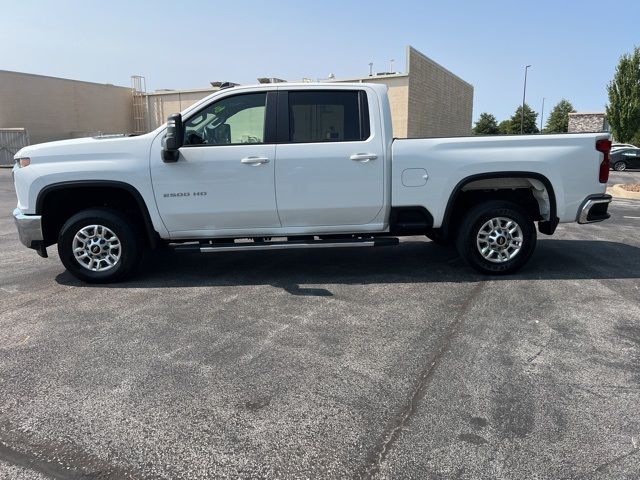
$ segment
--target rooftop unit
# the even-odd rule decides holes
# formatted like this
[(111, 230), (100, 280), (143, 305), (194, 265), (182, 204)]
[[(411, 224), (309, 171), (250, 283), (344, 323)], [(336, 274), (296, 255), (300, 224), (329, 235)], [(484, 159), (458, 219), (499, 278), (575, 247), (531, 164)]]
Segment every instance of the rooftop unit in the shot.
[(215, 88), (227, 88), (235, 86), (239, 86), (240, 84), (234, 82), (224, 81), (214, 81), (210, 82), (210, 85)]
[(288, 82), (287, 81), (279, 78), (273, 77), (262, 77), (257, 79), (260, 84), (284, 83)]

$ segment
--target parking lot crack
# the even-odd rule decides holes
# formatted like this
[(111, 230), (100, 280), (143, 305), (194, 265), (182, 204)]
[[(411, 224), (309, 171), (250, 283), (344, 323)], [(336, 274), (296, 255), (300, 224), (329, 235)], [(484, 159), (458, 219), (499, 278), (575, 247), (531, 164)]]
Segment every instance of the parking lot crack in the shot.
[(445, 354), (449, 349), (454, 338), (458, 332), (465, 317), (475, 303), (483, 288), (485, 282), (477, 282), (471, 289), (470, 293), (460, 306), (446, 334), (439, 344), (435, 354), (421, 369), (411, 390), (407, 401), (388, 424), (369, 455), (365, 464), (356, 474), (356, 478), (363, 479), (369, 479), (379, 472), (381, 466), (392, 447), (417, 411), (418, 405), (424, 397), (434, 373), (442, 361)]
[(636, 448), (616, 457), (611, 460), (600, 465), (594, 470), (596, 473), (600, 473), (607, 472), (610, 467), (620, 462), (633, 455), (637, 454), (640, 450)]
[(71, 470), (68, 470), (65, 466), (56, 464), (36, 457), (32, 455), (21, 453), (12, 449), (3, 442), (0, 442), (0, 460), (12, 465), (39, 473), (54, 479), (67, 480), (72, 480), (86, 478), (85, 476)]
[[(91, 455), (66, 446), (49, 444), (34, 444), (27, 439), (13, 433), (8, 438), (2, 434), (9, 430), (5, 422), (0, 428), (0, 462), (4, 462), (20, 468), (39, 473), (49, 478), (63, 480), (71, 480), (90, 479), (94, 480), (107, 479), (132, 479), (143, 478), (138, 472), (117, 466)], [(15, 447), (20, 444), (20, 448)]]

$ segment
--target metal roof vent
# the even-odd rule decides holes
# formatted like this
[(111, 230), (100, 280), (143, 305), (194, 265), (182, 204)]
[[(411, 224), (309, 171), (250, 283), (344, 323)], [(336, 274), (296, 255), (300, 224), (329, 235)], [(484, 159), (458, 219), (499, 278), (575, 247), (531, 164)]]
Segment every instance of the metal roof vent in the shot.
[(274, 77), (262, 77), (257, 79), (260, 84), (285, 83), (286, 83), (286, 80)]
[(234, 87), (240, 85), (237, 83), (226, 81), (213, 81), (209, 83), (212, 85), (210, 86), (221, 89)]

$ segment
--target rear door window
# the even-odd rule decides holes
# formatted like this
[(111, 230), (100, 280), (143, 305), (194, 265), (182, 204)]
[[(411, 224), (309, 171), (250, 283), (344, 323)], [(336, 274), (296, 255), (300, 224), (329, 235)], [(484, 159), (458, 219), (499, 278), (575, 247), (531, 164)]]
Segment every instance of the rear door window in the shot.
[(290, 91), (288, 95), (289, 101), (289, 139), (293, 143), (338, 142), (364, 140), (369, 137), (368, 108), (364, 91)]

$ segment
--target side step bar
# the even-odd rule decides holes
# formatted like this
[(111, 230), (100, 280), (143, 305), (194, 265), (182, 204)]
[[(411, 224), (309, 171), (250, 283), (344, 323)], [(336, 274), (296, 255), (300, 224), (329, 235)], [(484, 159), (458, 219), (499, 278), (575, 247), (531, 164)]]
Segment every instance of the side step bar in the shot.
[(203, 242), (198, 244), (191, 244), (177, 245), (172, 247), (175, 251), (182, 252), (196, 252), (207, 253), (237, 251), (270, 250), (298, 249), (311, 248), (366, 247), (391, 246), (399, 244), (399, 239), (392, 237), (379, 237), (379, 238), (310, 240), (270, 241), (257, 241), (218, 243)]

